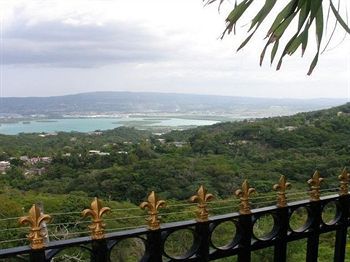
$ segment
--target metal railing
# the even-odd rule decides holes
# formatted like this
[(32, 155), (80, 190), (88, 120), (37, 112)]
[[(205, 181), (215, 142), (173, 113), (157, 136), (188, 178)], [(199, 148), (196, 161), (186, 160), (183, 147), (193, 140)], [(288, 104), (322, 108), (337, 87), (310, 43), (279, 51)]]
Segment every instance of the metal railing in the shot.
[[(303, 239), (307, 241), (306, 252), (306, 261), (318, 261), (320, 235), (331, 232), (335, 232), (334, 261), (344, 261), (348, 228), (350, 221), (350, 197), (348, 190), (349, 174), (344, 170), (339, 177), (340, 185), (338, 194), (321, 196), (322, 191), (320, 187), (322, 179), (317, 171), (308, 182), (310, 189), (310, 199), (291, 202), (286, 198), (286, 191), (290, 185), (283, 176), (274, 188), (277, 192), (277, 205), (253, 209), (250, 208), (250, 196), (254, 191), (245, 180), (240, 189), (235, 193), (239, 200), (239, 212), (229, 213), (221, 215), (209, 216), (210, 209), (207, 202), (212, 199), (214, 195), (207, 193), (204, 187), (200, 187), (196, 195), (191, 198), (192, 202), (197, 202), (196, 219), (192, 220), (161, 224), (158, 209), (165, 206), (165, 201), (159, 200), (154, 192), (149, 195), (147, 201), (141, 204), (141, 208), (148, 209), (148, 227), (106, 233), (103, 215), (109, 211), (109, 207), (103, 207), (101, 201), (96, 198), (91, 204), (91, 208), (83, 211), (83, 216), (91, 216), (93, 222), (89, 225), (91, 236), (75, 238), (64, 240), (45, 242), (45, 233), (42, 228), (42, 223), (50, 222), (50, 216), (41, 213), (39, 208), (35, 205), (30, 209), (28, 216), (20, 218), (20, 223), (27, 224), (31, 227), (28, 237), (30, 245), (0, 250), (0, 261), (22, 261), (41, 262), (52, 261), (68, 249), (79, 248), (88, 254), (84, 259), (75, 261), (86, 261), (99, 262), (120, 261), (113, 257), (114, 249), (122, 242), (129, 239), (137, 239), (138, 249), (143, 251), (139, 261), (208, 261), (235, 256), (238, 261), (251, 261), (252, 252), (270, 247), (273, 248), (273, 261), (283, 262), (287, 260), (287, 247), (290, 242)], [(256, 228), (260, 220), (270, 217), (272, 227), (263, 234), (258, 234)], [(227, 225), (231, 225), (232, 231), (224, 244), (215, 241), (215, 234), (228, 231)], [(302, 210), (305, 212), (305, 221), (298, 227), (293, 226), (293, 217)], [(183, 243), (171, 240), (171, 236), (178, 233), (185, 234), (191, 236)], [(186, 243), (186, 248), (175, 254), (167, 248), (169, 240), (174, 245), (182, 246)], [(334, 206), (334, 212), (330, 219), (324, 218), (325, 211), (329, 206)], [(226, 224), (224, 231), (218, 229)]]

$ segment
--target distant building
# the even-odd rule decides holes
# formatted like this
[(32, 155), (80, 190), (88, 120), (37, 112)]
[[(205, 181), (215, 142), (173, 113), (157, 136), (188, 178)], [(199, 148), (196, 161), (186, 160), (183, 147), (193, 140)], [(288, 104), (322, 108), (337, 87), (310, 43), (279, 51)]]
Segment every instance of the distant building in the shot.
[(249, 143), (249, 141), (247, 140), (238, 140), (236, 141), (230, 142), (227, 144), (232, 146), (235, 145), (244, 145)]
[(103, 132), (101, 131), (96, 131), (92, 132), (89, 132), (88, 135), (93, 135), (98, 136), (103, 134)]
[(121, 154), (128, 154), (128, 152), (126, 151), (119, 151), (116, 153)]
[(28, 178), (35, 176), (40, 176), (46, 172), (46, 168), (42, 167), (43, 168), (31, 168), (25, 171), (24, 176)]
[(345, 112), (340, 111), (338, 112), (337, 113), (338, 118), (340, 116), (350, 116), (350, 113), (347, 113)]
[(89, 155), (95, 155), (106, 156), (111, 154), (107, 152), (102, 152), (98, 150), (89, 150)]
[(167, 141), (165, 139), (156, 139), (162, 144), (163, 144)]
[(19, 160), (20, 158), (20, 160), (25, 162), (29, 161), (29, 157), (27, 156), (20, 156)]
[(292, 131), (297, 129), (297, 127), (295, 126), (284, 126), (286, 127), (278, 128), (277, 127), (277, 131)]
[(182, 147), (187, 144), (187, 142), (177, 141), (171, 143), (174, 145), (175, 145), (175, 146), (180, 148), (181, 147)]
[(52, 158), (50, 157), (36, 157), (30, 158), (27, 156), (20, 156), (20, 158), (19, 159), (24, 162), (28, 165), (34, 165), (39, 163), (43, 163), (50, 164), (52, 162)]
[(37, 135), (40, 137), (47, 137), (52, 136), (56, 136), (59, 134), (56, 132), (52, 132), (50, 133), (44, 133)]
[(3, 174), (5, 174), (7, 169), (9, 169), (11, 166), (9, 161), (0, 161), (0, 172)]

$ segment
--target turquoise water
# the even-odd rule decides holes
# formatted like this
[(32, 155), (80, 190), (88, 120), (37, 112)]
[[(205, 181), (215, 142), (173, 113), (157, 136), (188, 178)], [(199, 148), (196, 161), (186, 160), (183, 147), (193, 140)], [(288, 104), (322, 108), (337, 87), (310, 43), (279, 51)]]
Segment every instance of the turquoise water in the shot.
[[(129, 120), (133, 122), (133, 125), (137, 125), (137, 121), (140, 121), (140, 126), (167, 126), (171, 127), (184, 126), (192, 126), (211, 125), (216, 123), (219, 121), (202, 120), (188, 119), (172, 118), (160, 119), (156, 121), (152, 121), (151, 119), (139, 118), (72, 118), (66, 119), (49, 119), (50, 122), (46, 122), (30, 121), (30, 123), (25, 123), (21, 122), (8, 124), (4, 123), (0, 123), (0, 134), (14, 135), (20, 133), (30, 133), (53, 132), (57, 132), (61, 131), (68, 132), (72, 131), (83, 132), (89, 132), (97, 130), (106, 130), (111, 129), (125, 125), (128, 125)], [(150, 121), (148, 125), (146, 121)]]

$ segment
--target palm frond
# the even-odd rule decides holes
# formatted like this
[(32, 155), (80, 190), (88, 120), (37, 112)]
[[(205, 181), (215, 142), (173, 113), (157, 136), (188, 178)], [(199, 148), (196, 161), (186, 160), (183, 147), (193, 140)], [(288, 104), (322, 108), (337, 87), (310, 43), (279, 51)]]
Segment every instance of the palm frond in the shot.
[[(276, 69), (279, 70), (286, 55), (293, 55), (300, 47), (303, 55), (308, 45), (310, 39), (309, 32), (312, 26), (315, 25), (316, 52), (308, 71), (308, 76), (312, 73), (317, 64), (321, 50), (322, 41), (325, 35), (327, 30), (324, 30), (325, 22), (328, 26), (330, 15), (333, 14), (336, 23), (325, 47), (326, 49), (334, 35), (334, 31), (339, 23), (344, 30), (346, 34), (350, 34), (350, 29), (347, 20), (344, 20), (339, 11), (345, 9), (346, 12), (346, 6), (339, 7), (342, 0), (338, 0), (338, 8), (335, 7), (334, 0), (328, 0), (328, 11), (324, 12), (325, 0), (288, 0), (284, 6), (272, 20), (273, 21), (266, 35), (267, 41), (260, 56), (260, 65), (262, 64), (266, 53), (269, 47), (272, 46), (270, 57), (271, 64), (273, 63), (280, 47), (281, 40), (287, 30), (292, 27), (293, 20), (297, 18), (297, 27), (295, 33), (290, 38), (284, 37), (288, 40), (284, 47), (277, 64)], [(247, 33), (248, 35), (245, 39), (239, 46), (237, 51), (245, 47), (252, 38), (266, 18), (271, 18), (271, 12), (278, 0), (266, 0), (261, 9), (254, 15)], [(236, 1), (234, 7), (225, 20), (226, 26), (221, 38), (230, 33), (235, 29), (237, 23), (255, 0), (244, 0)], [(219, 1), (219, 9), (225, 0), (203, 0), (208, 4), (212, 4)]]

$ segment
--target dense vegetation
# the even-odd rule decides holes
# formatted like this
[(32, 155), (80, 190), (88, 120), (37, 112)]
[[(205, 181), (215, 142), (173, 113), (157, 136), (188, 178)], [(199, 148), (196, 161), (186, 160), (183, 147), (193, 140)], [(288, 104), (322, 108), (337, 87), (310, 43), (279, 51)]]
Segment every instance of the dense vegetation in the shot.
[[(25, 191), (31, 190), (59, 194), (65, 194), (75, 191), (82, 191), (91, 196), (98, 196), (120, 201), (128, 200), (138, 204), (149, 190), (155, 190), (168, 199), (186, 199), (195, 191), (199, 184), (205, 184), (211, 192), (220, 197), (226, 197), (232, 194), (232, 190), (238, 187), (243, 178), (250, 178), (253, 185), (261, 192), (270, 191), (272, 185), (282, 173), (298, 187), (305, 188), (305, 182), (317, 168), (324, 177), (328, 178), (325, 187), (332, 187), (337, 183), (336, 176), (344, 166), (349, 164), (350, 142), (350, 103), (336, 108), (308, 113), (301, 113), (293, 116), (262, 119), (253, 121), (230, 122), (183, 131), (174, 131), (161, 137), (153, 136), (149, 133), (127, 128), (119, 128), (98, 134), (60, 133), (56, 136), (39, 137), (35, 134), (22, 134), (15, 136), (1, 136), (0, 160), (10, 160), (12, 167), (1, 177), (2, 187), (12, 187)], [(50, 156), (54, 158), (51, 164), (44, 165), (46, 172), (40, 176), (25, 177), (22, 171), (28, 167), (18, 159), (21, 155), (33, 156)], [(98, 150), (109, 153), (109, 155), (89, 154), (89, 150)]]
[[(45, 203), (45, 209), (48, 213), (59, 212), (77, 212), (88, 206), (92, 196), (98, 196), (108, 201), (108, 205), (115, 208), (126, 207), (134, 207), (142, 201), (150, 190), (155, 190), (164, 198), (177, 203), (187, 199), (195, 192), (199, 184), (203, 184), (219, 198), (227, 198), (231, 196), (234, 189), (238, 188), (244, 178), (250, 179), (251, 184), (261, 193), (268, 193), (281, 174), (286, 175), (296, 190), (307, 191), (306, 181), (317, 168), (323, 177), (327, 178), (323, 188), (333, 188), (337, 186), (337, 176), (343, 167), (349, 165), (350, 143), (350, 103), (340, 107), (285, 117), (279, 117), (219, 124), (183, 131), (174, 131), (160, 136), (130, 128), (122, 128), (90, 134), (76, 133), (58, 133), (57, 135), (41, 137), (36, 134), (22, 134), (15, 136), (0, 135), (0, 161), (10, 161), (12, 167), (6, 170), (6, 174), (0, 174), (0, 218), (20, 216), (32, 203), (40, 200)], [(42, 175), (25, 175), (25, 170), (32, 168), (24, 161), (20, 160), (20, 155), (29, 157), (44, 156), (52, 157), (52, 163), (38, 163), (34, 166), (46, 168)], [(117, 222), (110, 222), (109, 228), (117, 228), (142, 225), (145, 221), (141, 218), (135, 221), (125, 220)], [(54, 230), (57, 234), (86, 230), (82, 225), (73, 223)], [(172, 214), (163, 216), (166, 222), (194, 217), (190, 214)], [(7, 231), (0, 240), (16, 237), (24, 237), (24, 233)], [(57, 217), (55, 223), (80, 219), (67, 216)], [(0, 222), (0, 228), (16, 227), (15, 222)], [(333, 248), (327, 244), (322, 252), (328, 256)], [(98, 150), (109, 154), (102, 155), (92, 154), (89, 150)], [(130, 216), (130, 210), (116, 215), (119, 217)], [(299, 258), (301, 252), (292, 252), (291, 256)], [(266, 258), (271, 253), (266, 252), (257, 256)], [(133, 215), (141, 215), (140, 211), (133, 211)], [(300, 244), (294, 249), (300, 251)]]

